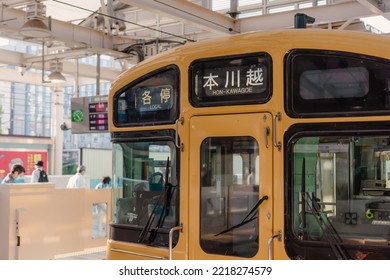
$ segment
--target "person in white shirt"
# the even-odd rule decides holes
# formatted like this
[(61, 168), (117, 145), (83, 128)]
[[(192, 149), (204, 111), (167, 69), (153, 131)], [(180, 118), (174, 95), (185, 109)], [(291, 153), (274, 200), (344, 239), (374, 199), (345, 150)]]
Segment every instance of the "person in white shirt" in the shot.
[(40, 173), (43, 169), (43, 165), (44, 165), (43, 161), (37, 161), (34, 166), (35, 166), (35, 170), (32, 172), (31, 179), (31, 183), (35, 183), (39, 182)]
[(85, 166), (81, 165), (77, 168), (77, 170), (76, 174), (69, 178), (68, 184), (67, 184), (66, 188), (84, 188), (88, 189), (90, 188), (89, 179), (88, 175), (86, 174), (86, 170)]

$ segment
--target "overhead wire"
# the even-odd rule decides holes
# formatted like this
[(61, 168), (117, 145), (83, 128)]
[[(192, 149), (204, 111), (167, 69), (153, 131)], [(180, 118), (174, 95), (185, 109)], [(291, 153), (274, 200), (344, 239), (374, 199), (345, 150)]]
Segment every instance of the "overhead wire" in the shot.
[(196, 18), (201, 19), (201, 20), (206, 21), (217, 26), (224, 28), (231, 32), (233, 31), (237, 33), (240, 33), (227, 27), (210, 20), (204, 18), (192, 13), (190, 13), (186, 11), (173, 6), (167, 4), (157, 0), (154, 0), (154, 1), (166, 6), (177, 10), (181, 12), (189, 15)]

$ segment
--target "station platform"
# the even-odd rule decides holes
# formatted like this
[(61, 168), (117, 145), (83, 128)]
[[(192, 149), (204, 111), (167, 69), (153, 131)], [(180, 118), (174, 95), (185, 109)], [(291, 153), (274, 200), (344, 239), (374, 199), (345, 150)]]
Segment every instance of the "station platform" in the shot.
[(69, 254), (65, 254), (57, 256), (56, 256), (54, 260), (106, 260), (106, 249), (105, 247), (103, 248), (96, 248), (92, 250), (81, 252)]
[(111, 219), (111, 189), (73, 189), (59, 188), (53, 182), (45, 183), (0, 184), (0, 237), (0, 260), (102, 260), (106, 258), (106, 248), (109, 223)]

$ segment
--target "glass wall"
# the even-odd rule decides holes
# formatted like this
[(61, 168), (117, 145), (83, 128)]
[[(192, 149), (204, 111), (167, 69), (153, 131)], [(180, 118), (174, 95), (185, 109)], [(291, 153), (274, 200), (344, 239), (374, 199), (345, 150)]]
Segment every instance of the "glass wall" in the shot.
[(35, 136), (50, 137), (51, 133), (51, 126), (52, 108), (51, 104), (53, 103), (52, 96), (50, 89), (45, 87), (26, 84), (6, 82), (0, 82), (0, 121), (1, 119), (0, 133), (4, 134), (30, 136)]
[[(0, 81), (0, 134), (7, 135), (33, 136), (42, 137), (52, 137), (52, 118), (54, 117), (53, 104), (54, 100), (52, 90), (48, 87), (3, 81)], [(67, 149), (90, 147), (101, 148), (111, 148), (110, 136), (109, 133), (72, 134), (70, 129), (64, 132), (64, 148)], [(71, 99), (74, 94), (74, 87), (64, 87), (64, 121), (70, 119), (71, 107)], [(96, 84), (79, 86), (79, 96), (96, 96)], [(107, 95), (111, 83), (101, 83), (100, 90), (101, 95)]]

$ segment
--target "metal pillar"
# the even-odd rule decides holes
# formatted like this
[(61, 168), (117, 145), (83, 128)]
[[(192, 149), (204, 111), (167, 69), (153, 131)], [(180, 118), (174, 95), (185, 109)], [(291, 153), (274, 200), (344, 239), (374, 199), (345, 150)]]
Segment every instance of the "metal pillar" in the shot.
[(63, 87), (62, 86), (58, 87), (50, 87), (53, 93), (54, 107), (53, 113), (54, 112), (53, 122), (52, 137), (54, 141), (54, 158), (52, 162), (54, 167), (53, 171), (54, 171), (53, 175), (62, 175), (63, 155), (63, 132), (61, 129), (61, 125), (64, 121), (63, 116), (64, 116), (63, 101)]

